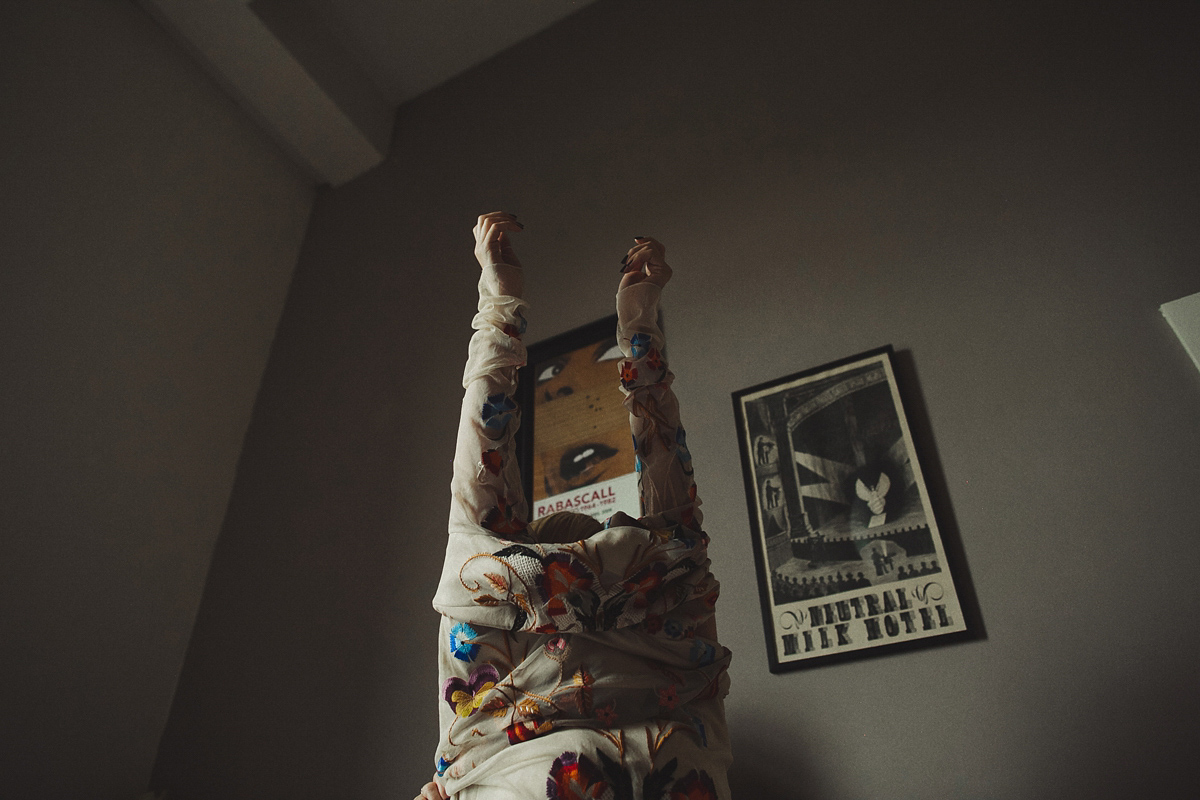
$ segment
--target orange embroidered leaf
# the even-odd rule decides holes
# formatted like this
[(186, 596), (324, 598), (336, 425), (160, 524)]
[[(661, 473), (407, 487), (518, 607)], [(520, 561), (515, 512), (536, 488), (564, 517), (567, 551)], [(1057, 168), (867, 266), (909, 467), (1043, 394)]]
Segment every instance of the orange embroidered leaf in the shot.
[(503, 697), (494, 697), (480, 707), (479, 711), (483, 713), (487, 713), (497, 717), (504, 715), (507, 702)]
[(474, 598), (474, 602), (481, 605), (490, 606), (502, 605), (502, 601), (490, 595), (481, 595)]

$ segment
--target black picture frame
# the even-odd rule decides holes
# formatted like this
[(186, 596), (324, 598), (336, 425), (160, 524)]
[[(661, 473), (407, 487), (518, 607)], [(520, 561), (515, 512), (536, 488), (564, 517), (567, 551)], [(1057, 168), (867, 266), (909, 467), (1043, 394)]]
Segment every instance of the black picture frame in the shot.
[(953, 575), (898, 386), (891, 344), (732, 392), (770, 671), (776, 673), (963, 638), (969, 635), (969, 610)]

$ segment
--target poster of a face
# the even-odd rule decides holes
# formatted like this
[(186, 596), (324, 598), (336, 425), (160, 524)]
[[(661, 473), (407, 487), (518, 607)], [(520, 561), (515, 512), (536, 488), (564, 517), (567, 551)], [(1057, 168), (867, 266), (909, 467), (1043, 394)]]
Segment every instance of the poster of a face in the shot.
[[(529, 438), (533, 519), (564, 509), (588, 514), (602, 520), (619, 510), (637, 517), (639, 509), (629, 418), (619, 386), (617, 363), (623, 357), (615, 339), (615, 320), (604, 320), (546, 343), (531, 346), (525, 398), (532, 403), (532, 434)], [(563, 349), (562, 340), (569, 340), (569, 349)]]

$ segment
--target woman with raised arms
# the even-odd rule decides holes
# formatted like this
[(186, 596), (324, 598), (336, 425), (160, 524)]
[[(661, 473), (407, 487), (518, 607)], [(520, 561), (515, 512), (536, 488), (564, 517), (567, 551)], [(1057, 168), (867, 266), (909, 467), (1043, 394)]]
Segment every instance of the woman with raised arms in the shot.
[(642, 506), (638, 519), (619, 512), (603, 524), (583, 514), (561, 512), (530, 522), (513, 448), (521, 414), (515, 401), (518, 368), (525, 364), (523, 272), (510, 238), (524, 227), (513, 215), (497, 212), (480, 216), (475, 227), (475, 255), (481, 267), (478, 308), (464, 378), (465, 392), (455, 454), (447, 551), (434, 607), (442, 614), (440, 652), (440, 741), (435, 756), (436, 774), (420, 795), (428, 800), (521, 799), (704, 800), (729, 797), (726, 774), (731, 759), (723, 706), (730, 653), (717, 642), (714, 614), (719, 585), (711, 573), (689, 454), (657, 321), (660, 295), (673, 274), (660, 242), (640, 236), (626, 254), (617, 296), (618, 344), (624, 356), (614, 362), (630, 419)]

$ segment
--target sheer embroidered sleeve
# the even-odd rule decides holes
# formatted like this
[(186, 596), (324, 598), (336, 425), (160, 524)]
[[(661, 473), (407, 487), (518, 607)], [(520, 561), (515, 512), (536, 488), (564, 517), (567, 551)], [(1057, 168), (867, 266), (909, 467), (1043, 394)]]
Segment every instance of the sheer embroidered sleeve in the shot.
[(644, 281), (619, 290), (616, 301), (618, 316), (618, 343), (626, 357), (618, 363), (620, 383), (630, 417), (642, 504), (642, 518), (653, 526), (679, 524), (700, 532), (702, 519), (694, 482), (691, 455), (687, 448), (685, 431), (680, 422), (678, 401), (672, 389), (674, 376), (668, 365), (664, 349), (664, 338), (658, 322), (660, 286)]

